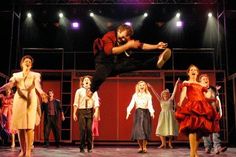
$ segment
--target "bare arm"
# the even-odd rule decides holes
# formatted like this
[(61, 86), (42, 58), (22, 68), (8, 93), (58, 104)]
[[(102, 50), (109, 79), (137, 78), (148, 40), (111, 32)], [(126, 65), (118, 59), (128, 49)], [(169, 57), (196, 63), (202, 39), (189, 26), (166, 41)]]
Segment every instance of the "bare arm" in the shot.
[(168, 44), (163, 42), (159, 42), (158, 44), (151, 44), (143, 43), (142, 50), (152, 50), (161, 49), (165, 49), (166, 48)]
[(178, 104), (181, 108), (184, 98), (185, 100), (187, 89), (187, 87), (183, 87), (181, 92), (180, 95), (180, 100)]
[(172, 101), (174, 98), (177, 90), (178, 84), (180, 81), (179, 77), (175, 84), (173, 92), (170, 98)]
[(14, 86), (14, 82), (12, 81), (9, 82), (0, 87), (0, 92), (4, 91), (8, 89), (10, 89)]

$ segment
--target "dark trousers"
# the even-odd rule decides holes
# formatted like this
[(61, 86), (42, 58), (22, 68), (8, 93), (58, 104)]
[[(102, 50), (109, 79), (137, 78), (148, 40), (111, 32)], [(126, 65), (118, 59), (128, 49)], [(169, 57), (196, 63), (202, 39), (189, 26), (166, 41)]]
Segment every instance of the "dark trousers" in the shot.
[(78, 113), (79, 117), (79, 123), (80, 139), (80, 149), (84, 149), (86, 144), (87, 141), (87, 149), (90, 150), (92, 149), (92, 129), (93, 113), (93, 109), (79, 109)]
[(44, 138), (45, 144), (49, 144), (49, 139), (50, 131), (52, 130), (55, 140), (56, 145), (59, 145), (59, 132), (58, 123), (57, 116), (47, 116), (46, 120), (45, 118), (44, 127)]
[(110, 64), (106, 63), (95, 63), (95, 73), (94, 73), (91, 85), (91, 91), (94, 92), (98, 90), (101, 85), (106, 79), (107, 77), (111, 76), (115, 76), (119, 74), (136, 70), (140, 70), (156, 68), (157, 60), (158, 62), (158, 58), (159, 57), (155, 56), (147, 60), (143, 61), (142, 59), (128, 58), (118, 59), (118, 61)]

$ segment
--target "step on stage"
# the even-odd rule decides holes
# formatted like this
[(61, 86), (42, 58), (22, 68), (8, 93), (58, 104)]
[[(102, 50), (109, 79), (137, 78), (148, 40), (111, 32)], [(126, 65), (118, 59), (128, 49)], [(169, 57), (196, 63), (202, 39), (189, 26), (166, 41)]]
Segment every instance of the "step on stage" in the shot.
[[(158, 149), (157, 147), (151, 146), (148, 148), (148, 152), (146, 153), (137, 153), (138, 150), (137, 147), (118, 147), (114, 146), (110, 147), (106, 146), (98, 146), (93, 149), (92, 153), (88, 153), (85, 149), (85, 153), (80, 153), (79, 147), (71, 146), (62, 146), (58, 148), (51, 146), (47, 148), (45, 148), (41, 146), (37, 146), (33, 149), (32, 156), (33, 157), (76, 157), (80, 156), (97, 157), (138, 157), (136, 156), (145, 157), (188, 157), (189, 155), (189, 149), (186, 147), (177, 147), (173, 149)], [(233, 148), (228, 148), (226, 152), (217, 155), (212, 152), (211, 154), (207, 154), (205, 153), (203, 148), (200, 148), (198, 152), (200, 157), (232, 157), (236, 156), (236, 149), (235, 147)], [(18, 155), (20, 148), (18, 147), (12, 149), (8, 147), (3, 146), (5, 147), (0, 146), (0, 151), (1, 157), (15, 157)]]

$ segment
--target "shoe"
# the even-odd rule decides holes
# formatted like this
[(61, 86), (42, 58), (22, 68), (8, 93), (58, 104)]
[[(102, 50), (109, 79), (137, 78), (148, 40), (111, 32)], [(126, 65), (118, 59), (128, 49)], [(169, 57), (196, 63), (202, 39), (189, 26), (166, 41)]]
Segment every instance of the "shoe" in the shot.
[(142, 150), (143, 153), (147, 153), (147, 148), (143, 148), (143, 152)]
[(158, 68), (161, 69), (165, 63), (171, 56), (171, 50), (168, 48), (166, 48), (159, 56), (158, 58), (157, 65)]
[(44, 144), (43, 147), (48, 148), (49, 146), (49, 144)]
[(139, 148), (138, 153), (143, 153), (143, 149)]
[(221, 152), (225, 152), (227, 149), (227, 147), (220, 147), (219, 150)]
[(165, 149), (166, 147), (166, 145), (161, 145), (157, 148), (161, 149)]
[(80, 149), (80, 152), (83, 153), (85, 152), (84, 149)]
[(169, 144), (169, 148), (172, 149), (173, 149), (173, 146)]
[(215, 149), (215, 154), (220, 154), (220, 150), (219, 149)]
[(12, 143), (11, 148), (15, 148), (15, 144), (13, 144)]
[(88, 149), (87, 151), (88, 153), (92, 153), (92, 149)]
[(211, 153), (211, 149), (209, 148), (205, 148), (205, 152), (208, 154), (210, 154)]

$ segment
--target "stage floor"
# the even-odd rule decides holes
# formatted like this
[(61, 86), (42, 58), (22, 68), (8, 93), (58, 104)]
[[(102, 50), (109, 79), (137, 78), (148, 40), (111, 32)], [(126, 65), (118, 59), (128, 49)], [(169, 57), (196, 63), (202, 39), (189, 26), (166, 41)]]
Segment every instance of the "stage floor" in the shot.
[[(189, 155), (189, 149), (186, 147), (177, 147), (173, 149), (158, 149), (157, 147), (151, 146), (148, 148), (148, 152), (144, 154), (145, 153), (137, 153), (137, 147), (130, 146), (124, 147), (125, 146), (118, 147), (114, 146), (110, 147), (106, 146), (98, 146), (93, 149), (92, 153), (89, 153), (85, 151), (85, 153), (80, 153), (79, 147), (77, 146), (62, 146), (58, 148), (51, 146), (47, 148), (45, 148), (41, 146), (37, 146), (33, 149), (32, 156), (33, 157), (76, 157), (80, 156), (97, 157), (138, 157), (136, 156), (145, 157), (188, 157)], [(225, 152), (218, 155), (214, 154), (215, 153), (207, 154), (205, 153), (203, 148), (199, 148), (199, 156), (202, 157), (236, 157), (236, 148), (230, 148)], [(12, 149), (8, 147), (4, 146), (0, 146), (0, 151), (1, 157), (15, 157), (18, 155), (20, 148), (18, 147)]]

